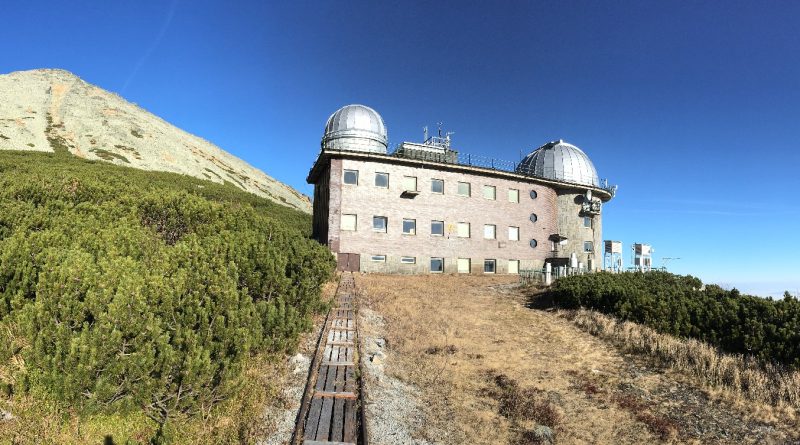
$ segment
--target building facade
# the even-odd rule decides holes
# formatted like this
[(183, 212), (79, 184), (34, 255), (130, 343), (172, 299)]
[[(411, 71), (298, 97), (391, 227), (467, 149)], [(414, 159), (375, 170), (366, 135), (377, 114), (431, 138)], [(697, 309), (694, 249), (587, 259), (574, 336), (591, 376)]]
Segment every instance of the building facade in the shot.
[(544, 145), (513, 166), (486, 165), (451, 148), (449, 136), (426, 138), (422, 144), (406, 142), (388, 154), (386, 128), (381, 117), (372, 109), (359, 105), (349, 105), (337, 111), (328, 120), (320, 154), (306, 179), (315, 186), (314, 197), (313, 236), (336, 255), (340, 269), (367, 272), (401, 273), (517, 273), (523, 269), (540, 269), (547, 263), (594, 270), (602, 266), (601, 205), (613, 197), (613, 189), (601, 186), (591, 162), (581, 150), (562, 141), (555, 141)]

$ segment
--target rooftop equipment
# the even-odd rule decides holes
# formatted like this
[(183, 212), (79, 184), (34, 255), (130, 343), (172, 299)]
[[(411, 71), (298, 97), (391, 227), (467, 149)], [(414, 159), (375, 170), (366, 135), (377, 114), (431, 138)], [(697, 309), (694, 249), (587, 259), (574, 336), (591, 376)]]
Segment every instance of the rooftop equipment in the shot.
[(623, 270), (623, 246), (621, 241), (604, 240), (604, 264), (603, 266), (604, 270), (618, 273)]
[(634, 243), (632, 247), (633, 265), (636, 271), (648, 272), (652, 270), (652, 254), (654, 250), (649, 244)]

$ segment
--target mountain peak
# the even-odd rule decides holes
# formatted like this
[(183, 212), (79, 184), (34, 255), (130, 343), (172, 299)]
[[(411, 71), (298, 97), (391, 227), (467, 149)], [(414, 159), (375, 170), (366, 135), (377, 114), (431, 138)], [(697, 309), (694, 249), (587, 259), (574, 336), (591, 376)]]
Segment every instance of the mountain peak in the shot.
[(176, 172), (220, 183), (228, 182), (242, 189), (310, 214), (311, 207), (309, 198), (200, 137), (187, 133), (117, 95), (84, 81), (73, 73), (62, 69), (43, 68), (0, 75), (0, 149), (47, 151), (51, 152), (63, 150), (81, 158), (101, 160), (145, 170)]

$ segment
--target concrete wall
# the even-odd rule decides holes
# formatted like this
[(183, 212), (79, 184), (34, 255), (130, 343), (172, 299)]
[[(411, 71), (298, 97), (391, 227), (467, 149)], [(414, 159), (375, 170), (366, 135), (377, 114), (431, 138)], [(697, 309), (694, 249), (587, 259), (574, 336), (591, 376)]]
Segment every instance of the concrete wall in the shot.
[[(332, 159), (329, 174), (328, 244), (333, 252), (361, 253), (361, 270), (368, 272), (407, 273), (428, 273), (430, 257), (444, 257), (446, 273), (457, 273), (457, 258), (471, 258), (472, 273), (483, 273), (484, 259), (497, 259), (497, 273), (506, 273), (509, 259), (520, 260), (520, 269), (543, 267), (544, 259), (550, 255), (550, 235), (557, 232), (556, 193), (554, 189), (543, 185), (482, 175), (422, 168), (383, 162), (377, 160)], [(416, 176), (420, 194), (412, 199), (400, 197), (403, 191), (403, 176)], [(357, 214), (356, 232), (340, 230), (341, 214)], [(342, 184), (343, 169), (359, 170), (359, 185)], [(388, 218), (388, 229), (386, 233), (373, 231), (372, 216), (384, 216)], [(416, 235), (402, 234), (402, 222), (404, 218), (416, 219)], [(375, 172), (389, 173), (389, 189), (374, 186)], [(431, 234), (431, 220), (445, 221), (445, 234), (441, 236)], [(457, 222), (470, 222), (470, 238), (457, 237)], [(431, 178), (444, 180), (445, 194), (431, 193)], [(457, 194), (459, 181), (471, 183), (472, 195), (466, 198)], [(484, 239), (484, 224), (496, 224), (496, 240)], [(496, 200), (488, 200), (483, 197), (483, 185), (496, 186)], [(519, 241), (508, 241), (508, 226), (520, 227)], [(508, 202), (509, 188), (519, 190), (519, 203)], [(400, 264), (400, 256), (416, 257), (416, 265)], [(386, 262), (373, 262), (372, 255), (387, 255)], [(538, 240), (538, 248), (531, 248), (528, 244), (531, 239)], [(531, 213), (536, 213), (539, 219), (533, 224), (529, 218)], [(538, 193), (536, 200), (530, 197), (531, 189)]]
[[(584, 216), (581, 212), (581, 205), (585, 195), (573, 191), (559, 190), (557, 197), (558, 216), (557, 217), (559, 234), (568, 238), (565, 245), (559, 247), (558, 257), (569, 257), (574, 252), (577, 256), (579, 262), (583, 263), (584, 267), (588, 268), (589, 258), (593, 259), (593, 270), (602, 269), (602, 215), (593, 215), (592, 220), (592, 228), (584, 228)], [(584, 241), (592, 241), (594, 250), (592, 254), (584, 252)]]

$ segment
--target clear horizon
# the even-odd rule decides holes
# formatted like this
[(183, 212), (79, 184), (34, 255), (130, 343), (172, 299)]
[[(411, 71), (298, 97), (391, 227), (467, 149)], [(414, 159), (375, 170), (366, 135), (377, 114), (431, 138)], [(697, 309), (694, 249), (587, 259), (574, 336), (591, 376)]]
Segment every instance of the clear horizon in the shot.
[(795, 31), (800, 3), (760, 4), (741, 1), (693, 4), (656, 2), (510, 2), (487, 9), (483, 3), (353, 2), (348, 4), (185, 1), (128, 3), (83, 1), (68, 3), (36, 1), (7, 5), (0, 47), (7, 56), (0, 63), (0, 73), (39, 68), (63, 68), (140, 106), (175, 125), (208, 140), (310, 196), (305, 177), (316, 156), (326, 118), (343, 105), (360, 102), (377, 110), (385, 119), (391, 144), (422, 139), (422, 126), (455, 131), (453, 146), (463, 152), (513, 161), (549, 140), (563, 139), (585, 150), (602, 177), (619, 186), (618, 196), (603, 208), (604, 238), (655, 246), (654, 266), (661, 266), (663, 257), (680, 257), (668, 264), (669, 270), (757, 295), (780, 298), (784, 291), (800, 293), (799, 261), (790, 244), (800, 226), (800, 209), (791, 199), (800, 184), (800, 50), (800, 35)]

